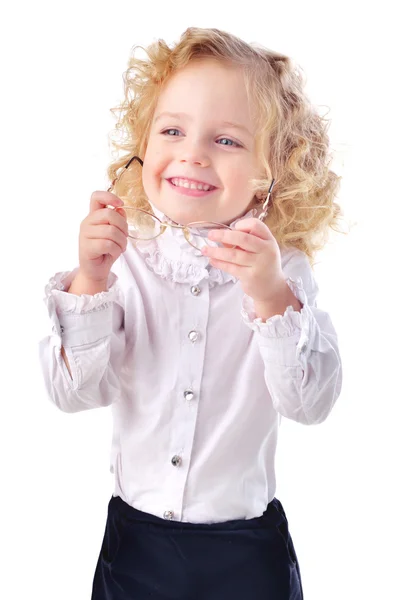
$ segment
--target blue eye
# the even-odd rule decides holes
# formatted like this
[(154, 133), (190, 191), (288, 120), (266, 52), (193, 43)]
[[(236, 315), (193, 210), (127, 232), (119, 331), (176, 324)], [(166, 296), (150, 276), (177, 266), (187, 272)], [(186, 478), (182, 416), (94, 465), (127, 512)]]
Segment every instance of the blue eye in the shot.
[(230, 144), (228, 143), (220, 144), (223, 145), (232, 145), (238, 147), (240, 147), (240, 145), (232, 140), (228, 138), (222, 138), (218, 141), (226, 140), (224, 141), (230, 142)]
[[(179, 132), (179, 130), (174, 128), (170, 128), (172, 129), (168, 129), (162, 132), (162, 134), (166, 134), (172, 131)], [(172, 137), (174, 136), (169, 136)]]
[[(161, 132), (162, 135), (166, 135), (168, 137), (178, 137), (181, 132), (178, 129), (174, 128), (170, 128)], [(238, 147), (238, 148), (242, 147), (240, 144), (228, 138), (220, 138), (220, 139), (216, 141), (219, 142), (223, 141), (225, 142), (219, 145), (224, 145), (234, 147)], [(171, 135), (170, 136), (170, 132), (177, 132), (178, 135), (173, 134)]]

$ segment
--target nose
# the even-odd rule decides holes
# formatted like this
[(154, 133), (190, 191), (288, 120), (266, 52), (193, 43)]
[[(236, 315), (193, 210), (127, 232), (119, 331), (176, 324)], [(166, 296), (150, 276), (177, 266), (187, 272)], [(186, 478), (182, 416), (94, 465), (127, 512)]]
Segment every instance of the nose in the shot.
[(206, 167), (210, 165), (210, 159), (207, 153), (201, 144), (192, 143), (191, 145), (187, 144), (182, 150), (180, 158), (180, 163), (186, 163)]

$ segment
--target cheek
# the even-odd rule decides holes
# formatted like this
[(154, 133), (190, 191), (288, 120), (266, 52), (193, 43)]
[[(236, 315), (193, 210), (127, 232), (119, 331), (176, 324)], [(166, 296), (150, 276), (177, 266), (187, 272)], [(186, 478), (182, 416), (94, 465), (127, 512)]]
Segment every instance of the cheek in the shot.
[(164, 169), (160, 161), (148, 158), (144, 162), (142, 174), (143, 186), (147, 194), (151, 191), (152, 193), (162, 184), (160, 179)]
[(150, 152), (145, 154), (143, 169), (143, 181), (145, 178), (147, 182), (153, 181), (153, 185), (157, 182), (165, 171), (168, 163), (168, 160), (159, 153), (155, 152)]
[(148, 165), (148, 164), (145, 160), (144, 163), (142, 171), (142, 179), (143, 187), (147, 196), (149, 196), (149, 194), (151, 190), (152, 185), (151, 176), (151, 170)]
[(227, 175), (226, 184), (229, 194), (230, 201), (239, 204), (245, 203), (250, 201), (253, 195), (251, 192), (250, 179), (254, 175), (247, 170), (239, 167), (236, 169), (230, 171)]

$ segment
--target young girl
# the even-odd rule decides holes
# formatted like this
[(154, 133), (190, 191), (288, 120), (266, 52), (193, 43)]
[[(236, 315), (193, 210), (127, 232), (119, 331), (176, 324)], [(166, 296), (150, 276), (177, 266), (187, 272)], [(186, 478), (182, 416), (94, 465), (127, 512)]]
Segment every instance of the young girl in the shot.
[(54, 333), (41, 342), (41, 362), (49, 398), (64, 412), (74, 412), (111, 405), (114, 425), (110, 468), (115, 477), (115, 490), (109, 502), (104, 537), (94, 577), (92, 600), (164, 599), (201, 600), (295, 600), (303, 598), (300, 570), (283, 505), (276, 497), (274, 461), (281, 416), (308, 425), (324, 422), (341, 392), (342, 370), (336, 333), (329, 315), (316, 305), (318, 289), (312, 270), (314, 254), (322, 247), (329, 228), (336, 226), (341, 208), (334, 201), (339, 179), (329, 168), (329, 145), (325, 124), (304, 93), (302, 76), (287, 57), (245, 42), (220, 30), (189, 28), (172, 49), (162, 40), (149, 46), (146, 61), (131, 57), (118, 126), (124, 140), (114, 145), (126, 153), (109, 167), (110, 189), (92, 194), (89, 213), (80, 226), (79, 268), (54, 275), (45, 291)]

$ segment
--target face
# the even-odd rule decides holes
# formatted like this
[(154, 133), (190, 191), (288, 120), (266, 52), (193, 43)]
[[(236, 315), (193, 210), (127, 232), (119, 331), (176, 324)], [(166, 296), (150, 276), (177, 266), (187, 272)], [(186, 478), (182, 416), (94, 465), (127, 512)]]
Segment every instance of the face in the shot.
[(151, 126), (143, 167), (143, 185), (149, 201), (158, 209), (174, 221), (183, 225), (196, 221), (214, 221), (228, 224), (245, 213), (255, 202), (249, 183), (250, 179), (259, 175), (255, 147), (255, 133), (245, 89), (243, 74), (239, 69), (225, 66), (211, 59), (190, 63), (174, 75), (160, 94)]

